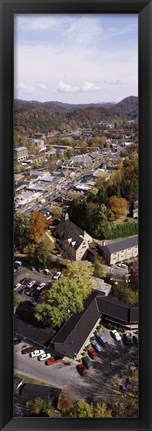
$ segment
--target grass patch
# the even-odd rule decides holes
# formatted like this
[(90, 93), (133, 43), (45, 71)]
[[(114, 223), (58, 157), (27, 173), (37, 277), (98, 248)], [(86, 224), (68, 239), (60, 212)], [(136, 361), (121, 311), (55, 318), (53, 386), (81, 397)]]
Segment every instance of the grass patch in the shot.
[(46, 383), (42, 380), (38, 380), (25, 375), (18, 372), (16, 372), (15, 375), (16, 376), (20, 378), (24, 379), (24, 383), (31, 383), (39, 385), (42, 385), (43, 382), (43, 385), (48, 386), (52, 386), (50, 387), (54, 386)]

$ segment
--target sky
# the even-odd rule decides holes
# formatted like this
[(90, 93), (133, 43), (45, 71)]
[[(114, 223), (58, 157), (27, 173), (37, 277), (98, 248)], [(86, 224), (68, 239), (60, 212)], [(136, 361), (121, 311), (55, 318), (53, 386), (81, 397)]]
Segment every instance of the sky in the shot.
[(138, 96), (138, 14), (132, 14), (39, 14), (29, 15), (15, 15), (14, 20), (14, 92), (15, 98), (26, 100), (51, 101), (57, 101), (69, 103), (90, 103), (117, 102), (131, 95)]

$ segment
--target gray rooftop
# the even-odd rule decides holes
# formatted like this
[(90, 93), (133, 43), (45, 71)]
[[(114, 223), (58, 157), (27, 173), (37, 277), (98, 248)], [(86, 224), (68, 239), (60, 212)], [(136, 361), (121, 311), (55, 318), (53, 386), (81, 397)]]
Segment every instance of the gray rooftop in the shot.
[(23, 146), (22, 147), (18, 147), (14, 149), (14, 150), (18, 152), (19, 151), (27, 150), (27, 147)]
[(130, 248), (137, 246), (138, 246), (138, 235), (135, 235), (127, 238), (123, 238), (119, 240), (114, 240), (111, 242), (107, 242), (104, 247), (108, 247), (107, 248), (111, 254), (112, 253), (113, 253)]

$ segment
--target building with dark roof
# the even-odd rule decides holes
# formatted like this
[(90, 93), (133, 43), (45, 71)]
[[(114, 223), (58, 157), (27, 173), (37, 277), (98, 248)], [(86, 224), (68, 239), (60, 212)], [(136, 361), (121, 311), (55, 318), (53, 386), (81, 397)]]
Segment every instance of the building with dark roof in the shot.
[(117, 263), (118, 262), (122, 262), (129, 259), (134, 258), (138, 256), (138, 235), (134, 235), (134, 236), (108, 241), (102, 241), (99, 245), (100, 248), (103, 256), (105, 260), (109, 265), (113, 265)]
[(48, 347), (55, 333), (55, 331), (49, 328), (42, 328), (34, 325), (21, 319), (19, 316), (15, 315), (14, 318), (14, 332), (16, 336), (27, 342), (40, 348)]
[(94, 333), (97, 326), (101, 318), (105, 319), (129, 329), (137, 327), (138, 323), (138, 305), (130, 305), (109, 296), (105, 296), (102, 292), (96, 290), (85, 300), (83, 312), (72, 315), (68, 321), (61, 327), (57, 333), (53, 332), (51, 328), (40, 328), (29, 323), (22, 321), (19, 317), (15, 316), (14, 321), (14, 329), (15, 335), (24, 340), (39, 348), (45, 348), (45, 350), (51, 353), (62, 356), (66, 356), (73, 359), (79, 359), (84, 349), (90, 342), (90, 338)]
[(103, 317), (112, 322), (116, 322), (121, 325), (124, 326), (129, 326), (136, 325), (138, 321), (138, 311), (139, 313), (138, 305), (132, 305), (124, 303), (124, 302), (112, 297), (113, 296), (107, 296), (102, 298), (98, 298), (98, 306)]
[(91, 335), (94, 331), (99, 322), (101, 315), (100, 311), (98, 307), (97, 298), (103, 295), (101, 292), (94, 291), (85, 302), (85, 307), (81, 313), (75, 314), (64, 324), (52, 340), (51, 342), (54, 346), (55, 352), (74, 359), (75, 358), (79, 359), (84, 348), (87, 344)]
[(61, 245), (63, 255), (68, 258), (72, 260), (77, 261), (81, 260), (88, 249), (92, 241), (92, 236), (88, 235), (86, 231), (84, 231), (73, 223), (68, 219), (61, 221), (57, 227), (57, 231), (60, 241), (60, 247)]
[(118, 324), (127, 328), (136, 327), (138, 324), (138, 305), (133, 306), (125, 303), (114, 298), (109, 296), (104, 296), (103, 292), (95, 291), (90, 296), (85, 302), (85, 308), (81, 313), (73, 315), (61, 328), (52, 340), (51, 342), (56, 353), (65, 356), (75, 359), (79, 359), (85, 347), (89, 342), (91, 336), (94, 332), (101, 318), (105, 318), (105, 319)]

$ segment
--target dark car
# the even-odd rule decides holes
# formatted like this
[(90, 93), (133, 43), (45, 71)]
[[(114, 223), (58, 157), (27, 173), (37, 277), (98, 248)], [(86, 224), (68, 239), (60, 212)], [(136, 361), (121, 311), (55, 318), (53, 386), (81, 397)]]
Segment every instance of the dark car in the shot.
[(25, 276), (24, 278), (20, 280), (21, 285), (22, 284), (25, 284), (27, 280), (27, 278)]
[(76, 366), (78, 373), (82, 376), (87, 376), (87, 371), (84, 365), (82, 363), (78, 365), (77, 364), (77, 368)]
[(24, 291), (24, 292), (26, 295), (30, 295), (31, 291), (31, 288), (27, 287)]
[(39, 268), (37, 268), (37, 271), (41, 273), (42, 271), (43, 273), (43, 269)]
[(98, 333), (96, 336), (98, 341), (100, 342), (102, 346), (107, 346), (108, 344), (106, 337), (101, 333)]
[(123, 335), (123, 340), (124, 344), (128, 345), (132, 345), (133, 343), (133, 339), (131, 334), (129, 333), (127, 333)]
[(34, 266), (31, 266), (30, 269), (31, 271), (35, 271), (36, 270)]
[(88, 356), (84, 356), (82, 359), (82, 361), (85, 367), (88, 369), (92, 368), (92, 363), (89, 357)]
[(138, 344), (138, 338), (135, 334), (133, 337), (133, 341), (137, 346)]
[(120, 390), (123, 391), (127, 391), (127, 385), (123, 384), (119, 386)]

